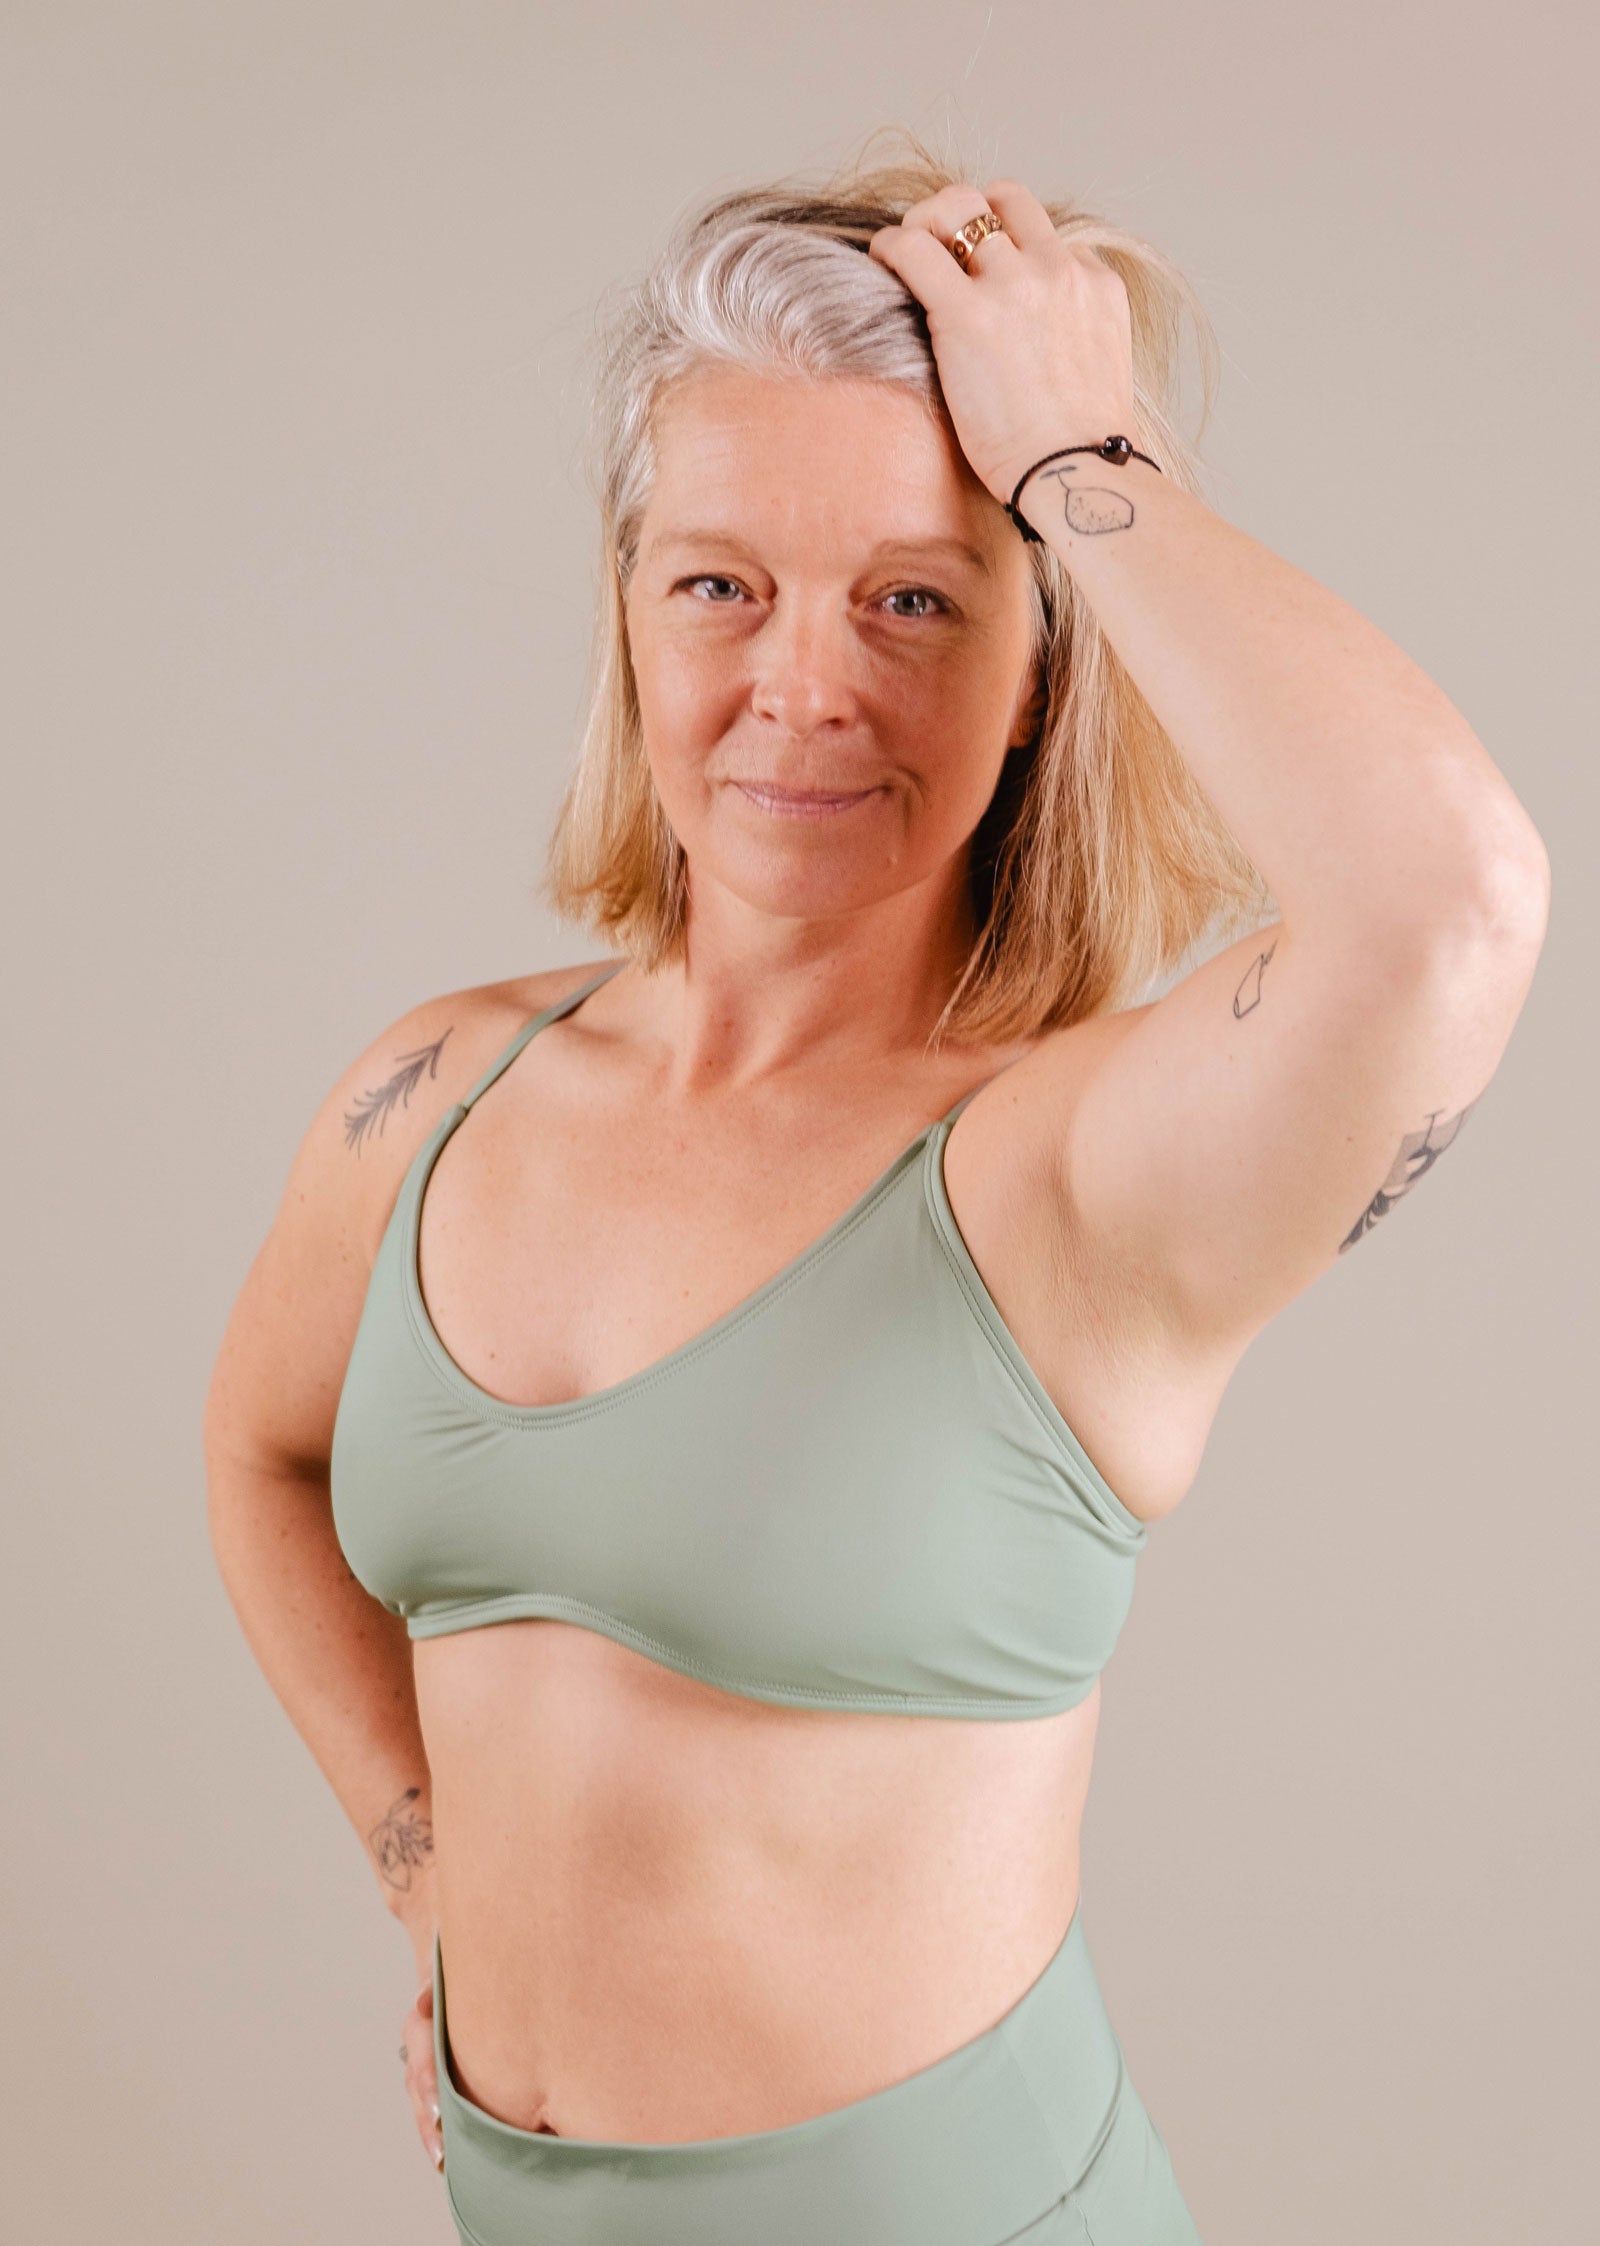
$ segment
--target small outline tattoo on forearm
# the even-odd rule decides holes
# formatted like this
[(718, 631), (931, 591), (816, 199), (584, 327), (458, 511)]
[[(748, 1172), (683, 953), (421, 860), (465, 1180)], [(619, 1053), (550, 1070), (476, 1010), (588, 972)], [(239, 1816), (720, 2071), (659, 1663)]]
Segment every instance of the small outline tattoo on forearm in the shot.
[(381, 1135), (389, 1113), (398, 1104), (407, 1106), (412, 1092), (425, 1075), (436, 1077), (439, 1052), (451, 1031), (448, 1026), (438, 1039), (430, 1045), (400, 1056), (400, 1064), (388, 1080), (374, 1091), (363, 1093), (356, 1109), (346, 1113), (344, 1118), (346, 1145), (358, 1152), (376, 1119), (376, 1131)]
[[(1232, 1009), (1235, 1019), (1242, 1019), (1260, 1003), (1262, 973), (1276, 952), (1277, 944), (1275, 939), (1270, 948), (1253, 962), (1233, 995)], [(1247, 991), (1251, 994), (1246, 999), (1244, 995)]]
[(1427, 1173), (1444, 1149), (1450, 1145), (1477, 1103), (1473, 1101), (1441, 1125), (1439, 1118), (1442, 1111), (1431, 1112), (1423, 1129), (1405, 1136), (1388, 1176), (1354, 1227), (1340, 1244), (1338, 1252), (1343, 1254), (1360, 1239)]
[(1041, 471), (1043, 480), (1055, 480), (1061, 483), (1065, 497), (1065, 520), (1068, 528), (1082, 535), (1096, 535), (1124, 530), (1132, 525), (1135, 518), (1133, 505), (1122, 492), (1105, 487), (1069, 484), (1067, 479), (1075, 475), (1076, 469), (1071, 464)]
[(369, 1837), (380, 1873), (391, 1886), (403, 1891), (409, 1890), (414, 1871), (428, 1863), (433, 1854), (432, 1821), (412, 1807), (420, 1798), (421, 1788), (413, 1786), (400, 1795)]

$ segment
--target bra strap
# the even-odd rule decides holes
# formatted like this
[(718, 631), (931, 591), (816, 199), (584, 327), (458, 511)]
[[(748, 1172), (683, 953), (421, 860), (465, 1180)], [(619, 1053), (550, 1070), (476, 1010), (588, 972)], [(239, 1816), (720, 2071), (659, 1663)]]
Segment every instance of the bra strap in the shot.
[(488, 1067), (459, 1104), (463, 1111), (470, 1109), (475, 1102), (497, 1079), (518, 1055), (530, 1038), (550, 1022), (571, 1011), (596, 988), (620, 970), (628, 962), (623, 959), (609, 964), (597, 974), (549, 1007), (537, 1013), (521, 1026), (506, 1048)]

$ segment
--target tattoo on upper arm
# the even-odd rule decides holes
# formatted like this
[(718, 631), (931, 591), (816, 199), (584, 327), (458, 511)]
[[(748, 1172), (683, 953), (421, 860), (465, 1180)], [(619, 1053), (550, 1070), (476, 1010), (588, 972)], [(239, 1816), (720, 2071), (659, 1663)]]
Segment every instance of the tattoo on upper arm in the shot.
[(1233, 995), (1232, 1009), (1235, 1018), (1242, 1018), (1259, 1004), (1261, 977), (1265, 967), (1274, 955), (1277, 948), (1275, 939), (1270, 948), (1253, 962)]
[(1431, 1167), (1445, 1147), (1449, 1146), (1477, 1102), (1473, 1101), (1444, 1123), (1439, 1121), (1440, 1110), (1429, 1115), (1424, 1129), (1406, 1136), (1388, 1176), (1359, 1220), (1339, 1246), (1340, 1255), (1349, 1250)]
[(414, 1807), (421, 1795), (420, 1787), (410, 1787), (397, 1799), (369, 1837), (380, 1873), (392, 1887), (409, 1891), (415, 1870), (427, 1864), (433, 1855), (432, 1821)]
[(386, 1082), (371, 1092), (363, 1093), (356, 1109), (344, 1116), (346, 1145), (357, 1152), (375, 1121), (380, 1136), (389, 1113), (396, 1104), (408, 1104), (411, 1094), (424, 1075), (436, 1076), (439, 1052), (450, 1031), (449, 1027), (430, 1045), (400, 1057), (400, 1065)]

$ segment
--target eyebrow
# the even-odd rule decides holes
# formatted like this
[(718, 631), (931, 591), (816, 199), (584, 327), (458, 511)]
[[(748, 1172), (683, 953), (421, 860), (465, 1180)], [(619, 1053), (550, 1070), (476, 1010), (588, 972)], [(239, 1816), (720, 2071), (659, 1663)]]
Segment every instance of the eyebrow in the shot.
[[(987, 575), (993, 575), (993, 566), (988, 554), (969, 542), (959, 538), (942, 536), (923, 539), (888, 539), (881, 541), (872, 551), (873, 558), (895, 554), (947, 556), (962, 560)], [(652, 558), (680, 547), (709, 544), (737, 550), (754, 558), (754, 550), (735, 532), (714, 526), (682, 529), (652, 541), (647, 551)]]

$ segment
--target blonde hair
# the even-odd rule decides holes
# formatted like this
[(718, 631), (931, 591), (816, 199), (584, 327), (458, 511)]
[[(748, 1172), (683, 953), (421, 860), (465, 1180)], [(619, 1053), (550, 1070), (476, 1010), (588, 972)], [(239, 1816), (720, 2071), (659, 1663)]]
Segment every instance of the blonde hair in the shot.
[[(589, 467), (599, 509), (603, 560), (581, 749), (551, 836), (541, 890), (557, 912), (608, 938), (647, 972), (682, 953), (688, 892), (685, 852), (669, 826), (649, 770), (626, 635), (624, 601), (655, 472), (655, 417), (669, 384), (707, 364), (731, 364), (757, 372), (882, 380), (944, 409), (923, 307), (896, 274), (864, 254), (871, 235), (952, 180), (972, 184), (959, 160), (941, 161), (902, 127), (903, 151), (870, 166), (861, 151), (820, 186), (786, 180), (721, 195), (680, 221), (654, 265), (601, 324)], [(968, 846), (976, 941), (928, 1041), (1018, 1042), (1116, 1006), (1173, 969), (1221, 918), (1259, 926), (1269, 893), (1125, 670), (1059, 558), (1044, 541), (1029, 545), (1033, 642), (1043, 690), (1035, 733), (1010, 755)], [(1204, 381), (1202, 432), (1215, 394), (1217, 345), (1203, 306), (1180, 270), (1148, 243), (1070, 202), (1045, 203), (1060, 235), (1094, 251), (1123, 279), (1131, 311), (1135, 422), (1126, 433), (1181, 487), (1199, 493), (1199, 462), (1173, 423), (1183, 311), (1194, 320)]]

